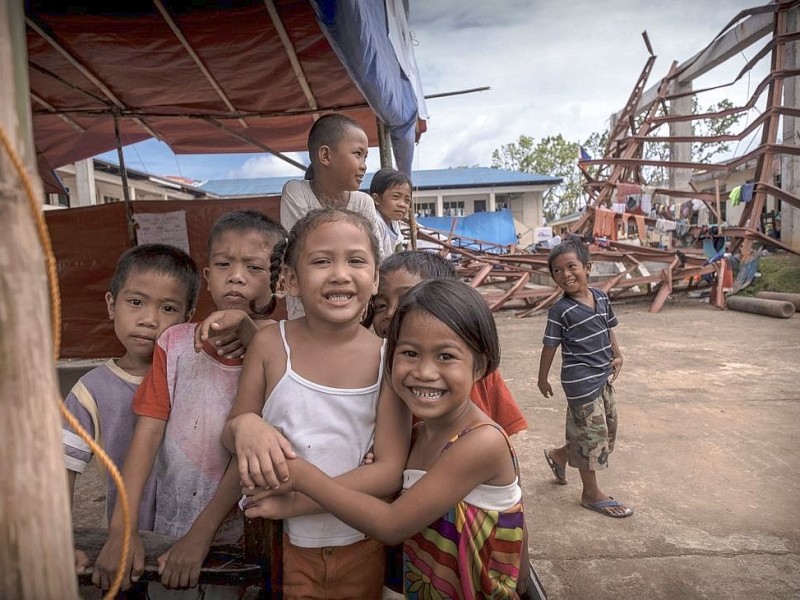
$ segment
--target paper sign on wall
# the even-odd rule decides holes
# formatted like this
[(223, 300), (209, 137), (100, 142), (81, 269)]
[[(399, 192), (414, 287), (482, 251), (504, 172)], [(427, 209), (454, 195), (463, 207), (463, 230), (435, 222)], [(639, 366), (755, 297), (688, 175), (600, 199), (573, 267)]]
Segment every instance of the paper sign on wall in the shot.
[(160, 213), (137, 213), (132, 216), (137, 226), (136, 230), (137, 244), (156, 243), (171, 245), (190, 253), (185, 211), (176, 211)]

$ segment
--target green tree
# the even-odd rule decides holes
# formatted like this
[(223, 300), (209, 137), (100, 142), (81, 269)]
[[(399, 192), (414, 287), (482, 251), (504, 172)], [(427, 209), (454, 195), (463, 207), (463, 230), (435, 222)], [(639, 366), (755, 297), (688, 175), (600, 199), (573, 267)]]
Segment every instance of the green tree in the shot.
[(579, 143), (566, 141), (562, 135), (548, 136), (537, 142), (534, 138), (522, 134), (517, 142), (503, 145), (500, 149), (495, 150), (492, 155), (492, 167), (538, 174), (562, 178), (562, 183), (547, 190), (543, 196), (545, 217), (549, 220), (561, 215), (569, 214), (578, 210), (582, 193), (582, 182), (580, 173), (577, 168), (577, 161), (579, 154)]
[[(718, 118), (699, 119), (692, 122), (692, 135), (702, 137), (710, 137), (729, 134), (742, 118), (742, 112)], [(692, 150), (691, 154), (692, 162), (709, 163), (720, 155), (729, 152), (731, 148), (729, 142), (698, 142), (692, 144)], [(644, 181), (650, 185), (661, 186), (666, 186), (668, 181), (668, 173), (666, 167), (643, 167), (642, 174)], [(669, 144), (665, 142), (649, 142), (644, 145), (644, 159), (669, 161)], [(727, 99), (703, 108), (695, 95), (692, 99), (692, 112), (697, 115), (723, 111), (733, 107), (733, 103)], [(658, 135), (668, 135), (668, 125), (663, 125), (659, 130)], [(662, 108), (660, 114), (664, 114)]]

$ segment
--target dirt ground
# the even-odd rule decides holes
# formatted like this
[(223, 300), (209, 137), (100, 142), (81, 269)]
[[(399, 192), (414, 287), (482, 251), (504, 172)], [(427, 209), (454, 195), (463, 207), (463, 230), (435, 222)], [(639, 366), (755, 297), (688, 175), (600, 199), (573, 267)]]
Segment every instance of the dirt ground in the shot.
[[(521, 463), (532, 558), (551, 600), (591, 598), (595, 600), (700, 598), (705, 599), (800, 598), (800, 446), (796, 443), (800, 421), (800, 314), (786, 320), (714, 309), (698, 301), (669, 302), (659, 314), (649, 314), (645, 303), (615, 305), (620, 322), (617, 332), (626, 362), (616, 385), (620, 423), (618, 445), (599, 481), (606, 492), (636, 508), (633, 518), (611, 519), (581, 508), (578, 472), (568, 469), (569, 486), (556, 485), (542, 455), (543, 448), (563, 443), (565, 400), (558, 383), (558, 358), (550, 375), (556, 396), (544, 399), (535, 385), (545, 315), (518, 320), (510, 310), (496, 315), (503, 348), (501, 370), (531, 426), (514, 440)], [(95, 473), (79, 477), (74, 516), (77, 525), (99, 525), (105, 496)]]

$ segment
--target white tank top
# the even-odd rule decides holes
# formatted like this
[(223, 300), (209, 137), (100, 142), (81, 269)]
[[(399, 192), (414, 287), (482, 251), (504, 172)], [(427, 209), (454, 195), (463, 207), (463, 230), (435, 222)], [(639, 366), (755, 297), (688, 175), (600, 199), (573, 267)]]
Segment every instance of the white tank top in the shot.
[[(357, 389), (343, 389), (324, 386), (304, 378), (292, 369), (290, 348), (285, 335), (285, 321), (280, 321), (279, 326), (286, 354), (286, 371), (266, 400), (261, 416), (274, 427), (280, 428), (298, 455), (316, 466), (333, 478), (359, 466), (373, 442), (378, 398), (383, 372), (384, 343), (381, 349), (380, 364), (377, 381), (369, 387)], [(327, 513), (284, 519), (284, 528), (292, 544), (303, 547), (345, 546), (361, 540), (366, 536)]]

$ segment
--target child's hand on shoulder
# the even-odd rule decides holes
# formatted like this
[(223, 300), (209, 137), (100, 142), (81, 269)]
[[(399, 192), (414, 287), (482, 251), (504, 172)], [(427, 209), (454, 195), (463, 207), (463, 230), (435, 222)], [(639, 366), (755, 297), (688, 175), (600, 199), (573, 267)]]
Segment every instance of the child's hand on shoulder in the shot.
[(206, 536), (194, 535), (191, 529), (188, 533), (181, 538), (157, 559), (159, 576), (161, 574), (161, 584), (168, 588), (176, 588), (180, 589), (193, 587), (197, 585), (203, 563), (209, 551), (211, 541)]
[(248, 325), (248, 321), (252, 322), (248, 314), (240, 310), (231, 309), (227, 310), (215, 311), (195, 327), (195, 351), (200, 352), (206, 341), (213, 346), (217, 354), (230, 359), (239, 358), (245, 354), (246, 344), (242, 338), (247, 337), (241, 330)]
[(236, 417), (230, 422), (234, 432), (235, 453), (238, 459), (240, 480), (243, 488), (253, 489), (258, 488), (268, 488), (277, 489), (290, 478), (286, 458), (295, 458), (296, 455), (290, 443), (279, 430), (263, 420), (260, 416), (253, 413), (246, 413)]
[(551, 386), (547, 380), (538, 380), (538, 387), (543, 396), (547, 398), (553, 396), (553, 391)]

